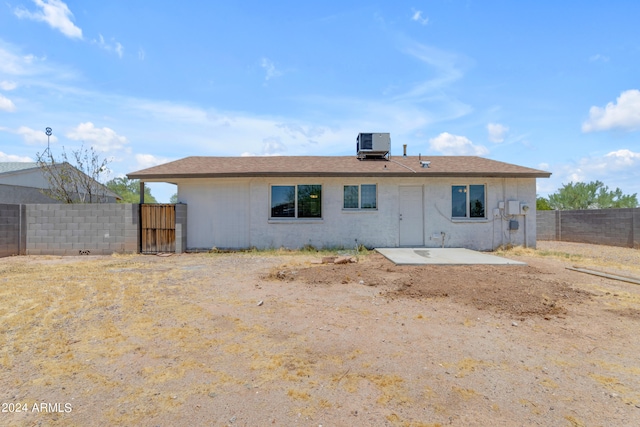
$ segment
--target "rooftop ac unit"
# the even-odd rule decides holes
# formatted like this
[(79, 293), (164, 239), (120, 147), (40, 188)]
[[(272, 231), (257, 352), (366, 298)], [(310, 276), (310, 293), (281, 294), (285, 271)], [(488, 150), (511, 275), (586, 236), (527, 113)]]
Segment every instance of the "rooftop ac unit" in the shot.
[(390, 151), (390, 133), (359, 133), (357, 139), (357, 156), (359, 159), (376, 158), (386, 158)]

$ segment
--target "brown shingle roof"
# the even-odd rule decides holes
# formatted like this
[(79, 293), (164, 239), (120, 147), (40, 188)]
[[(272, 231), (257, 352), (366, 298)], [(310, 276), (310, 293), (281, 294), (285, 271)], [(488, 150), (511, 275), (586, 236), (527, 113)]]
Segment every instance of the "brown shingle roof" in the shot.
[(385, 176), (402, 177), (413, 176), (436, 177), (500, 177), (547, 178), (552, 174), (544, 171), (474, 156), (422, 156), (421, 160), (431, 162), (428, 168), (421, 167), (420, 160), (417, 156), (401, 157), (393, 157), (389, 160), (359, 160), (354, 156), (272, 156), (268, 157), (189, 157), (127, 174), (130, 179), (151, 180), (168, 180), (184, 178), (261, 177), (290, 177), (313, 176), (340, 177), (358, 176), (371, 177)]

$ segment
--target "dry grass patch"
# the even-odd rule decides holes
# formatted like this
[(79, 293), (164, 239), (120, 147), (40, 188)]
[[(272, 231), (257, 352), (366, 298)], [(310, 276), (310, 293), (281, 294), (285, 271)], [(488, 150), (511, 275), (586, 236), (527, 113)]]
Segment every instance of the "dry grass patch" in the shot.
[(480, 367), (488, 367), (493, 366), (493, 364), (483, 361), (470, 358), (465, 358), (455, 363), (444, 362), (440, 365), (446, 368), (455, 368), (457, 372), (455, 373), (456, 378), (462, 378), (466, 376), (475, 371)]
[[(590, 424), (623, 423), (635, 407), (638, 373), (632, 362), (638, 346), (635, 337), (640, 299), (632, 286), (597, 282), (603, 290), (593, 294), (573, 289), (575, 275), (549, 256), (527, 259), (531, 266), (500, 268), (481, 266), (393, 266), (375, 253), (361, 257), (360, 263), (319, 268), (312, 256), (239, 254), (196, 254), (167, 257), (124, 256), (83, 258), (29, 257), (0, 260), (0, 319), (4, 327), (0, 340), (0, 393), (4, 399), (73, 402), (73, 414), (50, 414), (31, 419), (3, 418), (7, 425), (199, 425), (203, 423), (249, 425), (321, 425), (367, 425), (428, 426), (476, 421), (478, 425), (511, 424), (525, 421), (542, 425), (563, 425), (566, 414), (577, 414)], [(292, 280), (267, 276), (276, 264), (282, 264)], [(539, 373), (545, 364), (554, 370), (548, 377)], [(602, 400), (603, 392), (621, 395)], [(563, 316), (549, 316), (561, 307)], [(584, 373), (595, 373), (584, 382)], [(518, 397), (532, 399), (522, 404)]]

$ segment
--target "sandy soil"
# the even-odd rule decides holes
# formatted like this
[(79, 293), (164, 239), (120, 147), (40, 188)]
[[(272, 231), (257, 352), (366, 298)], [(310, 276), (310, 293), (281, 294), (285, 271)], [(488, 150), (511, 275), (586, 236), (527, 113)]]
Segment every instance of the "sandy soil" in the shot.
[(572, 271), (565, 267), (577, 265), (640, 277), (640, 250), (596, 246), (540, 242), (537, 251), (516, 249), (504, 255), (529, 263), (525, 266), (396, 266), (374, 252), (358, 258), (358, 263), (342, 265), (319, 264), (320, 254), (190, 254), (177, 256), (47, 257), (0, 258), (0, 425), (255, 426), (261, 425), (340, 426), (513, 426), (633, 426), (640, 422), (640, 286)]

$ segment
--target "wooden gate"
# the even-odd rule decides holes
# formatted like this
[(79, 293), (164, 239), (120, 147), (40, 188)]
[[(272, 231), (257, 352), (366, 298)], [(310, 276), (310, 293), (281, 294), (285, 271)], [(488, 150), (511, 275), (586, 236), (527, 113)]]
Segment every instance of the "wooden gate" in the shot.
[(171, 204), (142, 204), (140, 208), (141, 222), (141, 253), (152, 254), (162, 252), (175, 252), (175, 226), (176, 222), (175, 211), (175, 205)]

